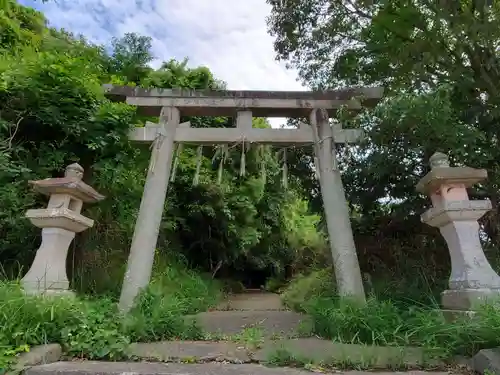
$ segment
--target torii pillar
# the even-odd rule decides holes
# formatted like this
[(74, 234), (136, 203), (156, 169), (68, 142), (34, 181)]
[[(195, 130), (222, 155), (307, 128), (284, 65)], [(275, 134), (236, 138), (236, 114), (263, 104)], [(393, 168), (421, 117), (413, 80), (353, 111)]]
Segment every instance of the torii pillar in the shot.
[(329, 236), (329, 242), (332, 255), (338, 292), (340, 296), (352, 298), (362, 303), (366, 302), (362, 279), (350, 221), (350, 214), (342, 182), (335, 151), (335, 144), (334, 133), (329, 121), (328, 112), (324, 109), (312, 109), (310, 116), (310, 121), (315, 141), (314, 150), (317, 157), (321, 192)]
[(160, 114), (159, 123), (161, 130), (154, 141), (144, 189), (131, 246), (119, 304), (120, 310), (127, 312), (133, 305), (134, 301), (140, 290), (146, 287), (149, 283), (151, 275), (155, 252), (150, 250), (156, 247), (169, 181), (172, 162), (175, 134), (180, 122), (180, 111), (174, 107), (163, 107)]

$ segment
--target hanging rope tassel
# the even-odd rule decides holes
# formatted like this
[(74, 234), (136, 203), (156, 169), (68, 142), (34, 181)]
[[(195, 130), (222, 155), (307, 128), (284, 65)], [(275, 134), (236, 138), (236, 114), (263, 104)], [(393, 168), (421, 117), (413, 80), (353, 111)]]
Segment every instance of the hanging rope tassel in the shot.
[(172, 168), (171, 176), (170, 178), (170, 182), (174, 182), (175, 180), (176, 175), (179, 163), (180, 157), (180, 153), (182, 152), (183, 148), (183, 144), (177, 144), (176, 147), (175, 157), (174, 162)]
[(282, 169), (283, 173), (282, 178), (282, 184), (284, 189), (287, 190), (288, 186), (288, 175), (287, 156), (287, 152), (286, 148), (284, 149), (283, 150), (283, 165)]
[(219, 146), (215, 146), (215, 152), (213, 156), (211, 161), (212, 165), (214, 164), (219, 157), (221, 153), (221, 150)]
[(221, 159), (218, 168), (218, 172), (217, 181), (219, 185), (222, 183), (223, 169), (224, 163), (226, 159), (228, 151), (228, 147), (227, 145), (223, 145), (221, 149)]
[(158, 131), (158, 133), (155, 138), (150, 147), (152, 151), (152, 157), (150, 161), (149, 169), (153, 174), (155, 167), (158, 156), (159, 149), (160, 149), (166, 136), (165, 130), (162, 127), (162, 129)]
[(246, 170), (246, 159), (245, 155), (246, 151), (246, 148), (244, 140), (243, 141), (242, 146), (242, 150), (240, 162), (240, 171), (239, 175), (242, 177), (245, 176)]
[(203, 146), (198, 146), (197, 151), (197, 161), (195, 174), (194, 176), (192, 185), (196, 187), (199, 183), (200, 172), (202, 159), (203, 153)]
[(259, 145), (259, 149), (260, 167), (260, 172), (263, 185), (266, 185), (267, 181), (267, 174), (265, 160), (265, 156), (266, 150), (264, 146), (265, 145)]

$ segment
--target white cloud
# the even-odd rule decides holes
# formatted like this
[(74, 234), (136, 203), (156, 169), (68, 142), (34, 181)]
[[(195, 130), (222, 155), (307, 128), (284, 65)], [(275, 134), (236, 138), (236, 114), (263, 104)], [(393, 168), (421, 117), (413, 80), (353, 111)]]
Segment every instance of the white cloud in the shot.
[[(23, 4), (33, 6), (43, 11), (51, 25), (64, 28), (76, 33), (81, 33), (93, 41), (108, 44), (113, 36), (120, 36), (127, 32), (135, 32), (153, 37), (153, 52), (159, 61), (172, 58), (181, 59), (188, 57), (192, 66), (204, 65), (210, 69), (216, 77), (227, 82), (229, 89), (254, 90), (304, 90), (296, 80), (296, 72), (288, 70), (274, 59), (273, 38), (267, 34), (265, 19), (271, 8), (262, 0), (248, 0), (242, 1), (226, 0), (53, 0), (43, 4), (30, 0), (20, 0)], [(274, 126), (284, 122), (283, 118), (272, 121)]]

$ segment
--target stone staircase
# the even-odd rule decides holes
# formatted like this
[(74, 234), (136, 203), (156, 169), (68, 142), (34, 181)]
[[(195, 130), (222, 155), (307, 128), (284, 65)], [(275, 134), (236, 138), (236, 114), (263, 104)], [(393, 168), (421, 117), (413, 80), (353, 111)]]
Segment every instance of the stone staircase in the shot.
[[(138, 343), (130, 345), (129, 354), (137, 362), (106, 362), (84, 361), (50, 362), (57, 361), (61, 354), (59, 346), (57, 358), (45, 358), (26, 361), (22, 365), (25, 375), (213, 375), (307, 375), (314, 372), (359, 375), (370, 375), (372, 372), (356, 371), (342, 372), (335, 368), (324, 368), (322, 364), (334, 361), (339, 363), (347, 361), (361, 367), (369, 360), (371, 369), (381, 370), (403, 364), (412, 368), (417, 367), (424, 361), (424, 353), (418, 348), (397, 348), (342, 344), (316, 338), (295, 338), (307, 320), (305, 316), (285, 309), (281, 303), (279, 295), (255, 290), (250, 290), (244, 293), (231, 296), (214, 310), (193, 316), (207, 333), (214, 336), (207, 341), (169, 341), (149, 343)], [(285, 349), (295, 358), (307, 357), (308, 369), (286, 368), (270, 368), (265, 366), (276, 351)], [(415, 371), (409, 372), (387, 372), (378, 372), (379, 375), (430, 375), (465, 374), (465, 372), (444, 371), (438, 372)]]
[(296, 336), (304, 325), (307, 324), (307, 317), (301, 314), (291, 311), (286, 310), (282, 304), (279, 295), (258, 290), (248, 290), (245, 292), (231, 296), (214, 310), (201, 313), (196, 316), (197, 321), (207, 334), (229, 336), (236, 335), (249, 328), (257, 329), (263, 332), (266, 337), (289, 337)]
[[(118, 362), (106, 362), (87, 361), (83, 362), (60, 362), (28, 368), (23, 375), (138, 375), (309, 375), (313, 373), (309, 370), (290, 368), (271, 368), (256, 364), (238, 364), (216, 363), (193, 364), (173, 363)], [(427, 374), (442, 375), (449, 375), (449, 372), (436, 372), (414, 371), (410, 373), (404, 372), (378, 372), (377, 375), (423, 375)], [(370, 375), (374, 373), (360, 371), (353, 371), (343, 372), (335, 371), (336, 374), (362, 375)], [(324, 373), (328, 371), (317, 371)]]

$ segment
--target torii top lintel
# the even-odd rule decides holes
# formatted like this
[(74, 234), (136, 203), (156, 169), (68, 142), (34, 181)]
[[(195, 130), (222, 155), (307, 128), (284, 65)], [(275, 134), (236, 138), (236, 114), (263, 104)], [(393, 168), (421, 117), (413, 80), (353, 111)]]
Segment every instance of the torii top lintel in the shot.
[(237, 111), (247, 110), (252, 112), (253, 117), (308, 117), (312, 108), (325, 108), (332, 116), (342, 105), (352, 110), (360, 110), (363, 106), (372, 107), (378, 103), (383, 95), (383, 87), (359, 87), (327, 91), (264, 91), (202, 90), (170, 89), (145, 88), (126, 86), (104, 85), (106, 96), (112, 100), (119, 101), (138, 106), (140, 113), (153, 116), (159, 116), (162, 107), (167, 106), (177, 107), (183, 116), (234, 116)]

